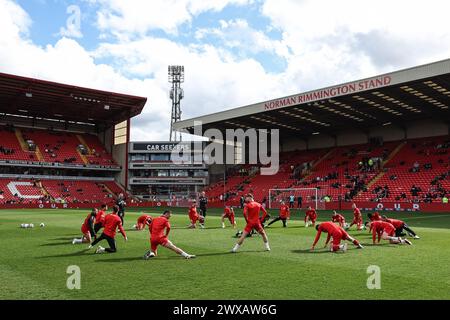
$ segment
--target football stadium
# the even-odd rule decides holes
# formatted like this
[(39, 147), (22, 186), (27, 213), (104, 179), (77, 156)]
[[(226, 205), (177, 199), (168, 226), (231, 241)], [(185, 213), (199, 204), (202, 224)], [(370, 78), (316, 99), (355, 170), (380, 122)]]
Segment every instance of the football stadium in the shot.
[[(81, 299), (208, 300), (213, 299), (288, 300), (449, 299), (450, 225), (450, 135), (450, 59), (351, 82), (184, 120), (172, 124), (175, 131), (200, 135), (204, 141), (130, 142), (130, 120), (142, 112), (148, 98), (97, 90), (8, 74), (0, 73), (0, 233), (2, 248), (0, 255), (1, 299)], [(251, 148), (257, 143), (245, 138), (239, 142), (213, 140), (207, 133), (212, 128), (225, 136), (227, 130), (256, 129), (261, 135), (278, 130), (279, 146), (269, 145), (273, 156), (280, 156), (276, 174), (262, 174), (265, 164), (250, 159)], [(175, 163), (173, 150), (195, 155), (197, 142), (201, 151), (213, 145), (226, 153), (230, 144), (234, 153), (233, 163)]]

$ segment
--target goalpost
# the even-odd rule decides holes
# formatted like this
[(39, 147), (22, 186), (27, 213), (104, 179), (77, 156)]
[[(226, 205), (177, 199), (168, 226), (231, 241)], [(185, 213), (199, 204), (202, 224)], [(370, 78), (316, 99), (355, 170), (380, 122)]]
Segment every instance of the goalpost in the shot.
[(321, 198), (321, 190), (317, 188), (294, 188), (280, 189), (276, 188), (274, 189), (269, 189), (269, 194), (268, 201), (269, 209), (278, 208), (280, 207), (280, 202), (283, 201), (288, 205), (290, 204), (290, 200), (291, 196), (294, 196), (294, 208), (298, 208), (298, 197), (302, 197), (301, 208), (305, 208), (311, 206), (317, 210), (325, 209), (325, 205)]

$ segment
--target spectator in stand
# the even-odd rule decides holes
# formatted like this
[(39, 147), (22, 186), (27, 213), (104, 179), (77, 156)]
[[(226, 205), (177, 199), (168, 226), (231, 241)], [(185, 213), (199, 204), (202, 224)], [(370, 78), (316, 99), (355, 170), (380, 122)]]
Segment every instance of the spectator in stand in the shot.
[(416, 187), (413, 183), (413, 185), (410, 191), (412, 196), (415, 197), (417, 197), (421, 191), (420, 187)]
[(413, 167), (412, 172), (419, 172), (420, 170), (420, 165), (418, 161), (416, 160), (414, 163)]

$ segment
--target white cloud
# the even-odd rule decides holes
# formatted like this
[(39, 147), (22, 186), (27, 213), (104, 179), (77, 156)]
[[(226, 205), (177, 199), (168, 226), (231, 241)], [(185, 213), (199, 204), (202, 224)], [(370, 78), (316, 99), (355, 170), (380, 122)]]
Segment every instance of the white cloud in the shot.
[(383, 0), (369, 2), (356, 0), (333, 1), (329, 0), (266, 0), (262, 8), (262, 13), (271, 20), (272, 26), (282, 32), (284, 42), (288, 44), (293, 53), (289, 61), (288, 74), (299, 73), (295, 78), (315, 85), (335, 83), (415, 65), (448, 58), (450, 51), (450, 24), (447, 16), (450, 9), (450, 2), (443, 0), (399, 0), (395, 1)]
[(243, 5), (253, 2), (250, 0), (152, 0), (129, 0), (125, 1), (119, 0), (90, 0), (91, 3), (95, 3), (100, 5), (100, 9), (98, 13), (98, 27), (102, 30), (106, 30), (117, 33), (133, 33), (144, 34), (150, 30), (162, 30), (171, 34), (176, 34), (180, 25), (184, 23), (189, 23), (193, 17), (208, 11), (220, 11), (228, 5)]
[(165, 101), (161, 94), (158, 100), (159, 104), (153, 107), (160, 108), (164, 106), (166, 113), (170, 114), (170, 101), (168, 97), (169, 85), (167, 78), (167, 66), (173, 64), (181, 64), (185, 66), (186, 73), (184, 86), (185, 92), (185, 98), (182, 103), (183, 112), (183, 119), (229, 108), (266, 99), (275, 94), (282, 94), (278, 84), (278, 77), (267, 73), (257, 61), (250, 59), (237, 59), (227, 52), (208, 45), (200, 45), (182, 46), (166, 39), (146, 37), (139, 40), (114, 44), (102, 44), (96, 52), (94, 56), (104, 58), (112, 58), (117, 60), (122, 73), (143, 76), (152, 75), (164, 93)]
[[(449, 57), (450, 47), (447, 1), (431, 0), (427, 2), (398, 0), (394, 1), (381, 0), (371, 3), (354, 0), (333, 1), (317, 0), (264, 0), (260, 13), (269, 19), (271, 25), (255, 28), (240, 16), (221, 20), (217, 26), (191, 31), (198, 36), (187, 45), (149, 35), (147, 31), (156, 29), (176, 34), (181, 24), (189, 23), (203, 12), (221, 10), (228, 5), (244, 5), (253, 2), (249, 0), (198, 1), (190, 0), (169, 1), (163, 0), (142, 1), (86, 0), (101, 7), (97, 19), (102, 42), (90, 53), (78, 41), (63, 37), (53, 45), (42, 47), (33, 43), (28, 36), (32, 23), (27, 13), (14, 1), (0, 0), (0, 71), (149, 97), (142, 115), (133, 120), (132, 140), (166, 140), (169, 134), (170, 113), (169, 84), (167, 80), (167, 65), (182, 64), (186, 67), (185, 98), (182, 103), (183, 119), (206, 114), (320, 87)], [(286, 61), (287, 67), (283, 72), (275, 73), (265, 69), (253, 56), (261, 52), (268, 52)], [(283, 35), (281, 40), (272, 39), (266, 31), (277, 29)], [(211, 45), (207, 39), (212, 36), (220, 40), (218, 46)], [(107, 65), (97, 61), (113, 61)]]
[[(145, 80), (132, 79), (125, 77), (108, 65), (95, 63), (93, 56), (76, 41), (68, 38), (62, 38), (54, 45), (48, 45), (44, 47), (37, 46), (30, 41), (27, 36), (28, 29), (31, 24), (31, 20), (25, 11), (12, 1), (6, 0), (0, 0), (0, 30), (3, 30), (0, 40), (0, 71), (3, 72), (38, 78), (81, 86), (85, 86), (98, 89), (151, 97), (149, 104), (146, 109), (147, 113), (162, 95), (165, 102), (165, 93), (156, 81), (151, 79)], [(167, 138), (162, 125), (169, 123), (169, 117), (166, 110), (161, 110), (156, 108), (151, 111), (152, 119), (157, 124), (148, 131), (145, 125), (137, 131), (133, 130), (132, 134), (135, 139), (144, 139)]]
[(284, 58), (290, 54), (287, 46), (282, 41), (274, 40), (269, 37), (262, 31), (256, 30), (249, 25), (248, 21), (241, 19), (233, 19), (228, 21), (223, 20), (219, 20), (220, 28), (203, 28), (196, 31), (195, 36), (197, 40), (201, 40), (208, 36), (212, 36), (219, 39), (225, 48), (236, 49), (241, 54), (245, 56), (249, 54), (253, 55), (262, 52), (268, 52)]

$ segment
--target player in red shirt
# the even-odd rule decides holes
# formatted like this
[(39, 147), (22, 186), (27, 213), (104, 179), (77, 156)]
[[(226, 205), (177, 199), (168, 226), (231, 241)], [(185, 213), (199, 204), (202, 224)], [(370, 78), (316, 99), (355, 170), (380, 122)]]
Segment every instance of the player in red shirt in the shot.
[[(372, 222), (367, 222), (366, 225), (372, 233), (373, 244), (380, 243), (381, 239), (385, 240), (389, 240), (390, 244), (406, 244), (410, 245), (412, 244), (409, 240), (394, 236), (395, 234), (395, 228), (391, 223), (383, 221), (374, 221)], [(378, 240), (376, 243), (376, 238), (378, 235)]]
[(104, 219), (106, 215), (106, 210), (107, 212), (108, 208), (106, 204), (102, 204), (101, 207), (96, 216), (94, 228), (95, 234), (97, 234), (100, 229), (104, 227)]
[(222, 226), (222, 228), (225, 228), (225, 226), (224, 222), (225, 218), (228, 218), (234, 229), (236, 227), (236, 223), (235, 218), (234, 208), (229, 206), (226, 206), (224, 210), (224, 213), (221, 218)]
[(290, 219), (290, 210), (289, 206), (286, 205), (284, 201), (281, 201), (281, 205), (279, 211), (279, 216), (275, 218), (269, 223), (268, 223), (267, 227), (274, 223), (275, 222), (281, 220), (283, 224), (283, 228), (287, 226), (287, 219)]
[(347, 243), (341, 244), (341, 240), (347, 240), (352, 242), (357, 248), (362, 249), (363, 247), (359, 242), (359, 241), (351, 237), (342, 227), (338, 226), (332, 222), (324, 222), (316, 225), (316, 230), (318, 231), (311, 249), (312, 252), (314, 250), (317, 243), (320, 238), (322, 232), (327, 232), (327, 239), (325, 243), (326, 248), (332, 236), (333, 240), (330, 251), (334, 252), (341, 251), (345, 252), (347, 249)]
[(78, 238), (73, 239), (72, 244), (91, 243), (92, 239), (95, 235), (94, 226), (94, 221), (95, 221), (98, 210), (94, 208), (88, 215), (85, 219), (81, 227), (81, 231), (83, 235), (82, 238), (78, 239)]
[(168, 238), (169, 233), (171, 229), (170, 225), (169, 220), (171, 216), (171, 211), (166, 210), (161, 216), (153, 219), (152, 220), (149, 226), (150, 238), (151, 250), (147, 251), (144, 256), (144, 259), (148, 259), (157, 256), (157, 246), (161, 245), (173, 251), (182, 256), (186, 259), (195, 258), (195, 255), (188, 254), (181, 249), (175, 246)]
[(192, 228), (196, 228), (196, 225), (197, 221), (198, 221), (201, 228), (204, 228), (204, 218), (203, 216), (198, 214), (196, 206), (196, 200), (193, 200), (193, 202), (190, 208), (189, 209), (189, 217), (191, 224), (187, 227)]
[(104, 253), (102, 252), (114, 253), (117, 251), (115, 237), (117, 229), (118, 227), (120, 232), (123, 236), (126, 242), (128, 240), (125, 232), (122, 225), (122, 219), (118, 216), (119, 208), (117, 205), (114, 205), (112, 213), (105, 216), (104, 229), (102, 235), (95, 240), (89, 247), (89, 249), (96, 245), (98, 243), (103, 240), (107, 240), (108, 244), (109, 244), (110, 248), (104, 248), (100, 246), (97, 248), (96, 253)]
[(244, 212), (243, 212), (245, 219), (247, 222), (246, 226), (241, 236), (235, 245), (232, 250), (233, 253), (237, 252), (237, 251), (243, 243), (248, 234), (254, 229), (262, 236), (266, 251), (270, 251), (269, 241), (265, 231), (261, 223), (260, 216), (260, 211), (264, 212), (262, 217), (263, 221), (267, 215), (267, 213), (263, 206), (259, 203), (255, 202), (252, 194), (247, 194), (245, 197), (245, 201)]
[(133, 226), (136, 230), (140, 231), (144, 229), (146, 225), (150, 225), (152, 218), (152, 217), (146, 214), (142, 214), (137, 220), (137, 224)]
[(345, 217), (343, 215), (339, 214), (335, 211), (333, 211), (332, 220), (332, 222), (338, 223), (340, 227), (344, 228), (345, 224)]
[(373, 213), (375, 214), (369, 213), (368, 212), (368, 217), (370, 221), (381, 221), (382, 219), (382, 218), (379, 214), (378, 212)]
[(310, 224), (314, 226), (317, 219), (317, 214), (315, 209), (314, 209), (310, 206), (308, 206), (307, 211), (306, 209), (304, 221), (305, 223), (305, 227), (308, 227)]
[(415, 239), (420, 239), (420, 238), (404, 221), (400, 220), (387, 218), (386, 216), (382, 216), (382, 221), (385, 221), (390, 223), (394, 226), (396, 230), (395, 231), (396, 236), (400, 237), (406, 235), (403, 233), (403, 229), (407, 231), (409, 235)]
[(363, 222), (362, 215), (359, 208), (358, 209), (355, 203), (352, 204), (352, 205), (354, 216), (353, 220), (349, 227), (350, 228), (354, 225), (356, 224), (357, 226), (357, 230), (359, 231), (363, 230)]

